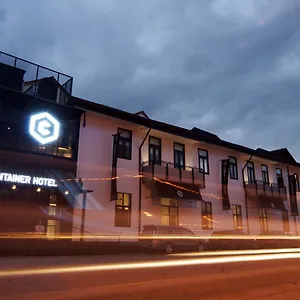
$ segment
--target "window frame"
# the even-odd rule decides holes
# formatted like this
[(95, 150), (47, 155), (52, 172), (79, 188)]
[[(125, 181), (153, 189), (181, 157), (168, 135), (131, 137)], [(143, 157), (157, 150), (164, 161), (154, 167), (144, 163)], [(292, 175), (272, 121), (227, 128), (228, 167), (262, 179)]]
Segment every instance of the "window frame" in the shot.
[[(118, 192), (118, 198), (115, 202), (115, 222), (114, 226), (117, 227), (131, 227), (131, 223), (132, 213), (131, 215), (132, 207), (132, 194), (128, 193), (126, 193)], [(128, 222), (126, 225), (122, 218), (120, 219), (122, 220), (117, 220), (117, 212), (119, 212), (121, 211), (117, 209), (121, 207), (122, 213), (123, 216), (125, 213), (128, 214)], [(130, 196), (129, 197), (129, 204), (127, 205), (124, 204), (124, 197), (126, 195)], [(121, 200), (122, 200), (122, 204), (117, 204), (117, 201)], [(119, 199), (119, 197), (121, 198), (123, 199)], [(127, 208), (129, 209), (124, 209)], [(124, 223), (122, 223), (123, 221)]]
[[(163, 202), (161, 198), (160, 213), (161, 225), (165, 225), (167, 224), (162, 224), (162, 216), (168, 216), (168, 222), (167, 226), (179, 226), (179, 211), (178, 200), (174, 201), (170, 199), (169, 200), (169, 204), (163, 204)], [(170, 224), (170, 216), (176, 216), (173, 218), (175, 222), (174, 224)], [(168, 214), (163, 213), (162, 214), (163, 208), (167, 208), (168, 212)], [(176, 211), (176, 215), (172, 215), (171, 213), (171, 209), (177, 210)]]
[(148, 158), (149, 164), (153, 164), (152, 163), (150, 159), (150, 153), (151, 145), (155, 147), (153, 148), (157, 147), (157, 145), (151, 144), (151, 138), (155, 139), (159, 141), (159, 147), (158, 145), (159, 151), (159, 155), (160, 157), (159, 162), (156, 162), (155, 165), (161, 165), (162, 163), (162, 143), (161, 138), (160, 138), (153, 136), (149, 136), (148, 145)]
[(300, 191), (299, 175), (298, 173), (293, 173), (295, 177), (296, 181), (296, 190), (299, 191)]
[(286, 232), (290, 232), (290, 228), (289, 217), (287, 209), (286, 211), (282, 211), (281, 214), (282, 221), (283, 231)]
[[(275, 168), (276, 178), (278, 187), (281, 188), (285, 187), (283, 177), (283, 173), (282, 168)], [(282, 185), (280, 185), (278, 180), (279, 176), (278, 177), (279, 173), (278, 175), (277, 170), (280, 170), (280, 173), (282, 181)]]
[[(132, 131), (130, 130), (118, 127), (117, 129), (117, 133), (120, 134), (119, 138), (119, 142), (118, 149), (120, 149), (120, 141), (124, 140), (124, 146), (126, 141), (129, 142), (129, 155), (128, 158), (125, 154), (125, 151), (121, 156), (119, 150), (118, 151), (117, 156), (119, 159), (123, 159), (130, 160), (132, 159)], [(130, 137), (129, 138), (125, 137), (122, 136), (122, 132), (126, 132), (129, 133)]]
[[(252, 181), (249, 180), (249, 171), (252, 170), (253, 170), (253, 179), (254, 177), (253, 182), (257, 182), (256, 181), (255, 166), (254, 162), (247, 162), (247, 173), (248, 183), (252, 183)], [(249, 165), (250, 163), (252, 167), (249, 167)]]
[[(239, 231), (243, 230), (243, 224), (242, 211), (242, 207), (243, 206), (234, 204), (232, 205), (233, 221), (233, 226), (234, 230), (239, 230)], [(240, 214), (237, 213), (238, 209), (239, 207), (240, 213)], [(234, 209), (235, 208), (237, 209)]]
[[(173, 142), (173, 150), (174, 164), (174, 168), (185, 170), (185, 144), (180, 143), (176, 142)], [(182, 152), (183, 154), (183, 166), (181, 167), (177, 167), (175, 163), (175, 153), (177, 152)], [(184, 151), (182, 151), (175, 149), (175, 145), (179, 145), (182, 146), (183, 150)]]
[[(203, 172), (204, 174), (209, 175), (210, 171), (209, 164), (209, 155), (208, 150), (202, 149), (203, 148), (198, 148), (198, 162), (200, 172), (201, 170), (201, 164), (200, 162), (202, 158), (203, 160), (203, 165), (205, 165), (204, 163), (206, 160), (207, 164), (207, 171), (206, 173), (204, 168)], [(201, 151), (206, 152), (206, 156), (201, 155), (200, 152)]]
[[(212, 202), (207, 201), (203, 201), (201, 204), (202, 225), (202, 229), (205, 230), (212, 230), (213, 228), (213, 219), (212, 206)], [(210, 219), (205, 219), (205, 217), (209, 218)], [(209, 206), (209, 210), (208, 208)]]
[(268, 231), (268, 222), (267, 209), (263, 208), (261, 208), (260, 207), (259, 212), (260, 228), (261, 232)]
[[(264, 164), (261, 164), (261, 166), (262, 180), (264, 184), (268, 185), (270, 184), (269, 173), (268, 166)], [(267, 181), (264, 181), (264, 175), (265, 173), (267, 177)], [(266, 169), (266, 171), (263, 170), (263, 167), (267, 168)]]
[[(229, 175), (230, 179), (237, 180), (239, 179), (238, 172), (238, 162), (236, 157), (232, 156), (228, 156), (229, 162)], [(235, 178), (231, 171), (234, 166), (236, 170), (236, 176)], [(230, 158), (231, 159), (234, 159), (235, 161), (235, 163), (231, 162)]]

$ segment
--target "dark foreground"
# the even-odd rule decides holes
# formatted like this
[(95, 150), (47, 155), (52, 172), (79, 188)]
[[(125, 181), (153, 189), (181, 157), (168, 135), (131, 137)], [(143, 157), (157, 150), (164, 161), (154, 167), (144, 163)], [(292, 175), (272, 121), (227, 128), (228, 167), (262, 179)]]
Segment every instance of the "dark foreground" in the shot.
[[(191, 257), (138, 254), (140, 255), (133, 255), (52, 257), (20, 257), (0, 258), (0, 299), (41, 299), (45, 300), (50, 299), (102, 299), (128, 299), (132, 300), (149, 299), (181, 299), (185, 300), (194, 299), (241, 299), (271, 300), (300, 299), (300, 259), (289, 259), (265, 261), (225, 263), (220, 264), (189, 266), (135, 269), (119, 270), (76, 272), (52, 274), (45, 274), (14, 276), (3, 276), (4, 272), (8, 271), (55, 267), (59, 267), (95, 265), (105, 265), (113, 263), (132, 262), (139, 262), (163, 260), (169, 262), (175, 259), (185, 260)], [(195, 255), (195, 259), (200, 257)]]

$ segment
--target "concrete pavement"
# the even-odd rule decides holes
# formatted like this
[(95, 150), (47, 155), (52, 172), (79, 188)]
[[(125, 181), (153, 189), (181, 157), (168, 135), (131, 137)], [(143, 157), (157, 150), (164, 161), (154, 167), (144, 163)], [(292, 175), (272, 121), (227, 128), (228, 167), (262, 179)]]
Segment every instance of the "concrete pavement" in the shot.
[[(300, 299), (300, 259), (286, 259), (282, 260), (251, 262), (240, 262), (225, 264), (172, 267), (126, 270), (102, 271), (75, 273), (66, 273), (9, 277), (0, 277), (0, 300), (33, 299), (85, 299), (129, 299), (133, 300), (150, 299), (158, 300), (163, 299), (207, 299), (211, 300), (216, 299), (240, 299), (244, 300), (257, 299), (271, 300)], [(123, 255), (115, 256), (70, 257), (6, 258), (0, 258), (0, 271), (50, 267), (111, 263), (116, 262), (152, 261), (166, 259), (165, 255)], [(168, 256), (168, 260), (177, 258)]]

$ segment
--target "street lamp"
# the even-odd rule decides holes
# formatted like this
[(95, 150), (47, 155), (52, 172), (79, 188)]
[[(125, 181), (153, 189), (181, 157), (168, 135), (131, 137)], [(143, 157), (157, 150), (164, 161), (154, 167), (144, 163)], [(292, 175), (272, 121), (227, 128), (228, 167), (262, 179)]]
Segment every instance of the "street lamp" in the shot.
[(80, 241), (83, 241), (84, 231), (85, 223), (86, 205), (86, 195), (93, 192), (92, 190), (88, 190), (84, 188), (81, 178), (80, 177), (79, 182), (81, 185), (81, 194), (83, 195), (82, 208), (81, 222), (80, 233)]

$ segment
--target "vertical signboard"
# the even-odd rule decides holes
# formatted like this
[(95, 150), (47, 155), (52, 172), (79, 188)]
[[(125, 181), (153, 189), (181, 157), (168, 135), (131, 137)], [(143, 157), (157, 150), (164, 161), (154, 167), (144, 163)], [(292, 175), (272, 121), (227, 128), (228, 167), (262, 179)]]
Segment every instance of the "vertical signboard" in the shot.
[(291, 210), (291, 215), (293, 216), (297, 216), (299, 215), (298, 208), (296, 193), (296, 180), (295, 175), (290, 175), (288, 176), (289, 186), (290, 204)]
[(229, 197), (228, 192), (228, 186), (229, 168), (229, 159), (227, 159), (221, 161), (221, 174), (222, 192), (222, 198), (223, 210), (229, 210), (231, 209)]
[(113, 144), (112, 163), (112, 167), (111, 186), (111, 201), (117, 200), (117, 166), (118, 154), (118, 150), (120, 134), (118, 133), (114, 135), (113, 136)]

